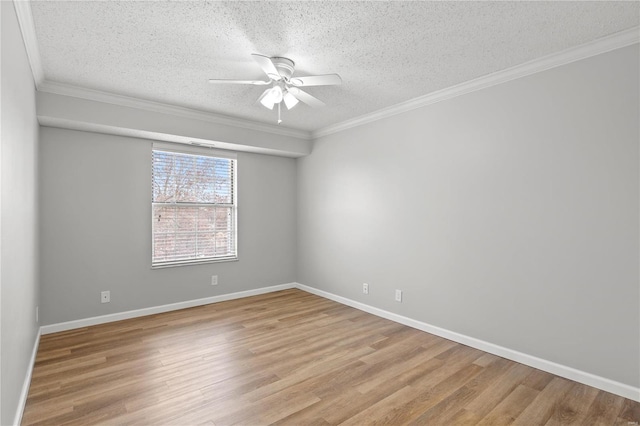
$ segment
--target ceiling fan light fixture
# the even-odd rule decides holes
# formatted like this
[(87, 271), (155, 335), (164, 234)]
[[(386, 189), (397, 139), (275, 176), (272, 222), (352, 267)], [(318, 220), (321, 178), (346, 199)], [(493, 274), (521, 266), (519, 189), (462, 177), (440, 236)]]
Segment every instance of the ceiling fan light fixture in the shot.
[(273, 109), (274, 104), (279, 104), (283, 99), (283, 92), (281, 86), (274, 86), (273, 88), (269, 89), (259, 102), (268, 109)]
[(278, 103), (282, 102), (283, 98), (283, 91), (281, 87), (277, 85), (272, 88), (270, 93), (273, 97), (274, 101), (274, 103)]
[(271, 110), (272, 110), (274, 106), (274, 102), (271, 100), (269, 96), (264, 96), (260, 101), (261, 104), (265, 107)]
[(283, 99), (285, 104), (288, 110), (289, 110), (296, 106), (299, 102), (297, 98), (289, 92), (288, 91), (284, 94)]

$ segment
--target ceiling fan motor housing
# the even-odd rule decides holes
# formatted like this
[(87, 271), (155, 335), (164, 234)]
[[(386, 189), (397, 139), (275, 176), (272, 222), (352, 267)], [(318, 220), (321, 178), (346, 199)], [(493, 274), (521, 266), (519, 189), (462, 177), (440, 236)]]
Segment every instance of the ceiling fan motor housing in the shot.
[(272, 57), (271, 60), (278, 71), (280, 75), (285, 81), (289, 81), (293, 73), (295, 65), (294, 61), (290, 59), (282, 57)]

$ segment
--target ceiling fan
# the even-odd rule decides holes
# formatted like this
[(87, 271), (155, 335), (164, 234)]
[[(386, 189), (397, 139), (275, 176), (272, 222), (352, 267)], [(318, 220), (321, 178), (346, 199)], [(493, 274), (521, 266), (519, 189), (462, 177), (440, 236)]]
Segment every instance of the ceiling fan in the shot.
[(261, 103), (265, 107), (272, 110), (274, 105), (278, 104), (278, 124), (281, 124), (280, 113), (281, 104), (283, 101), (287, 109), (291, 109), (300, 101), (312, 107), (320, 107), (325, 105), (322, 101), (302, 90), (301, 87), (329, 85), (340, 85), (343, 79), (337, 74), (333, 74), (293, 77), (295, 63), (290, 59), (282, 57), (270, 57), (254, 53), (252, 56), (270, 80), (240, 80), (210, 79), (209, 83), (224, 84), (244, 84), (264, 86), (269, 86), (256, 101)]

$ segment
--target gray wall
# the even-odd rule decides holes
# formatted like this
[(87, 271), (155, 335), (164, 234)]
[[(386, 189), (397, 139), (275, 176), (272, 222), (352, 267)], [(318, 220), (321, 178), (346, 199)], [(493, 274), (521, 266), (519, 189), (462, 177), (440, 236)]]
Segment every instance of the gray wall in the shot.
[(1, 369), (0, 406), (1, 410), (0, 423), (4, 425), (13, 423), (23, 385), (26, 377), (38, 327), (35, 320), (35, 311), (38, 298), (37, 255), (37, 152), (38, 130), (35, 107), (35, 87), (18, 24), (13, 3), (2, 1), (1, 6), (1, 93), (1, 143), (0, 147), (1, 167), (0, 212), (1, 222), (0, 253), (1, 330), (0, 347)]
[[(238, 152), (238, 239), (239, 261), (158, 269), (150, 269), (151, 243), (151, 141), (85, 132), (42, 127), (40, 136), (41, 292), (43, 325), (253, 289), (295, 281), (296, 205), (295, 179), (296, 169), (294, 159)], [(100, 304), (101, 290), (111, 290), (111, 303)], [(210, 286), (210, 276), (219, 275), (219, 286)]]
[[(312, 155), (298, 160), (298, 282), (405, 316), (633, 386), (640, 386), (639, 201), (638, 44), (321, 138), (315, 142)], [(394, 289), (404, 290), (404, 302), (394, 302)], [(370, 295), (361, 293), (362, 282), (370, 283)]]

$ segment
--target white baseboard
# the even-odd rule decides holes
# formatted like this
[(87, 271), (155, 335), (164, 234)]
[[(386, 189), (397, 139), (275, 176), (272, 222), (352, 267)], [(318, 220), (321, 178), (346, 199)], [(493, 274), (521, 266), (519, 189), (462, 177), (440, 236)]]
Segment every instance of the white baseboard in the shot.
[(41, 334), (43, 335), (95, 325), (144, 316), (183, 309), (198, 306), (236, 299), (289, 289), (296, 287), (296, 283), (289, 283), (233, 293), (180, 302), (152, 307), (99, 316), (43, 326), (41, 328)]
[(16, 425), (20, 425), (26, 404), (27, 399), (31, 381), (33, 369), (34, 367), (41, 334), (41, 328), (39, 328), (36, 335), (32, 352), (27, 371), (18, 402), (13, 424)]
[(527, 354), (478, 339), (432, 325), (374, 307), (340, 296), (304, 285), (296, 282), (295, 287), (302, 290), (337, 302), (398, 323), (448, 339), (507, 359), (520, 363), (584, 384), (636, 401), (640, 402), (640, 388), (634, 387), (599, 376)]

